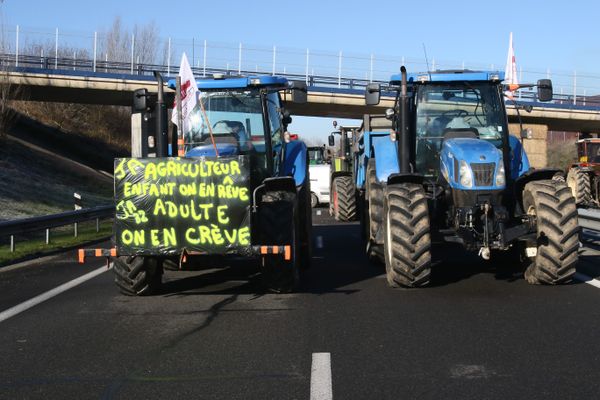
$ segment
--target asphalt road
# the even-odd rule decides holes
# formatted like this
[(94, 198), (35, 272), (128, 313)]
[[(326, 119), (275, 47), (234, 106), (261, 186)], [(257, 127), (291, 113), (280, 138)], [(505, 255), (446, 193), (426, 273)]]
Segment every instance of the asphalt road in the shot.
[[(459, 252), (450, 252), (434, 270), (432, 286), (421, 290), (388, 289), (381, 266), (373, 266), (364, 258), (358, 224), (332, 224), (330, 218), (315, 215), (313, 267), (305, 273), (299, 293), (286, 295), (266, 294), (260, 290), (257, 271), (240, 262), (228, 268), (191, 272), (167, 272), (163, 293), (146, 299), (121, 296), (112, 282), (112, 272), (105, 272), (42, 303), (0, 322), (0, 398), (81, 399), (306, 399), (319, 397), (319, 389), (310, 386), (331, 380), (333, 399), (377, 399), (450, 398), (471, 399), (543, 398), (548, 399), (597, 398), (600, 391), (599, 288), (577, 281), (563, 287), (528, 286), (520, 271), (498, 263), (487, 263)], [(100, 260), (82, 266), (75, 263), (74, 253), (17, 268), (0, 270), (0, 312), (103, 266)], [(580, 270), (594, 276), (594, 264), (600, 265), (598, 241), (583, 251)]]

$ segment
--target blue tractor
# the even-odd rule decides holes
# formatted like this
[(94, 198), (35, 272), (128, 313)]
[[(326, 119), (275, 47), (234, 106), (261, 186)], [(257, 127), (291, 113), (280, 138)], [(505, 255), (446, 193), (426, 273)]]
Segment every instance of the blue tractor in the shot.
[[(302, 141), (290, 140), (286, 127), (292, 120), (284, 106), (284, 96), (289, 101), (306, 102), (306, 84), (275, 76), (228, 77), (221, 76), (197, 81), (199, 92), (196, 105), (188, 119), (190, 125), (183, 135), (178, 135), (175, 126), (169, 141), (167, 125), (167, 104), (180, 97), (163, 90), (162, 78), (156, 73), (159, 82), (157, 96), (142, 88), (135, 92), (133, 111), (139, 118), (132, 118), (132, 158), (115, 159), (115, 248), (107, 253), (103, 251), (80, 251), (80, 261), (86, 255), (112, 255), (115, 281), (122, 293), (129, 295), (148, 295), (156, 292), (161, 284), (163, 269), (190, 269), (200, 264), (213, 266), (237, 260), (258, 261), (267, 288), (277, 292), (289, 292), (298, 286), (299, 270), (308, 266), (311, 256), (311, 213), (307, 147)], [(167, 86), (185, 95), (186, 86), (173, 80)]]
[[(525, 279), (532, 284), (557, 284), (569, 281), (573, 276), (578, 258), (578, 222), (574, 199), (564, 180), (558, 178), (560, 171), (551, 169), (532, 170), (519, 140), (509, 134), (504, 97), (503, 73), (493, 72), (453, 71), (408, 75), (403, 66), (400, 74), (392, 76), (389, 86), (384, 91), (395, 95), (394, 107), (387, 110), (385, 115), (366, 116), (359, 142), (355, 174), (363, 211), (362, 219), (369, 257), (385, 262), (388, 284), (393, 287), (421, 287), (430, 281), (433, 248), (446, 242), (457, 243), (487, 260), (499, 253), (525, 265)], [(538, 101), (549, 101), (552, 97), (552, 85), (550, 80), (539, 80), (537, 86)], [(369, 84), (365, 96), (367, 105), (379, 104), (381, 89), (379, 84)]]

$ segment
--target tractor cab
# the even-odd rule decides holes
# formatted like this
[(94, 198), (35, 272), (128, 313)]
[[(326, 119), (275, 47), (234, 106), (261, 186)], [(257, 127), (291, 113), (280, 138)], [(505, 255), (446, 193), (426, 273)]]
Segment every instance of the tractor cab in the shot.
[[(204, 157), (249, 155), (253, 171), (252, 180), (257, 183), (277, 172), (282, 161), (284, 144), (284, 132), (291, 119), (283, 107), (280, 92), (289, 89), (293, 83), (282, 77), (270, 76), (260, 76), (225, 78), (216, 75), (213, 79), (198, 80), (198, 101), (190, 116), (190, 129), (184, 133), (183, 142), (186, 157)], [(168, 87), (176, 89), (176, 80), (169, 80)], [(297, 96), (297, 90), (292, 90), (292, 95)]]
[(582, 166), (600, 166), (600, 138), (589, 138), (587, 139), (582, 139), (577, 141), (578, 162)]

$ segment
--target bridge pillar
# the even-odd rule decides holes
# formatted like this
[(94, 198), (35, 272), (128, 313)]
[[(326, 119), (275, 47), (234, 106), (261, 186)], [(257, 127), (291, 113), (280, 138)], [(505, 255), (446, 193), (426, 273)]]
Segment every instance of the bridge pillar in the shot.
[(523, 129), (531, 129), (532, 133), (532, 139), (520, 139), (520, 126), (518, 123), (511, 123), (509, 126), (509, 132), (521, 140), (524, 148), (528, 156), (530, 164), (533, 168), (542, 168), (547, 167), (547, 148), (548, 126), (540, 124), (523, 124)]

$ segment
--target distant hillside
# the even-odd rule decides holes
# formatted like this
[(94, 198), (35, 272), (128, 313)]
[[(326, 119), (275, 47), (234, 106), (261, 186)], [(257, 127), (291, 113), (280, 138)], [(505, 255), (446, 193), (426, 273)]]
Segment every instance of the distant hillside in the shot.
[(92, 137), (91, 135), (64, 132), (56, 128), (50, 127), (34, 119), (22, 114), (19, 114), (9, 133), (13, 136), (21, 139), (57, 154), (64, 157), (71, 159), (95, 169), (112, 173), (113, 167), (113, 160), (117, 157), (125, 157), (130, 154), (122, 148), (107, 143), (99, 138)]
[[(8, 137), (0, 142), (0, 220), (6, 220), (55, 213), (74, 209), (73, 192), (82, 194), (85, 207), (112, 203), (113, 189), (111, 180), (76, 164), (46, 153), (35, 150)], [(109, 161), (109, 155), (105, 155), (107, 161), (98, 161), (98, 164), (112, 172), (112, 168), (106, 168), (113, 164)], [(81, 152), (74, 151), (74, 158), (82, 158)], [(43, 143), (37, 143), (42, 147)]]

